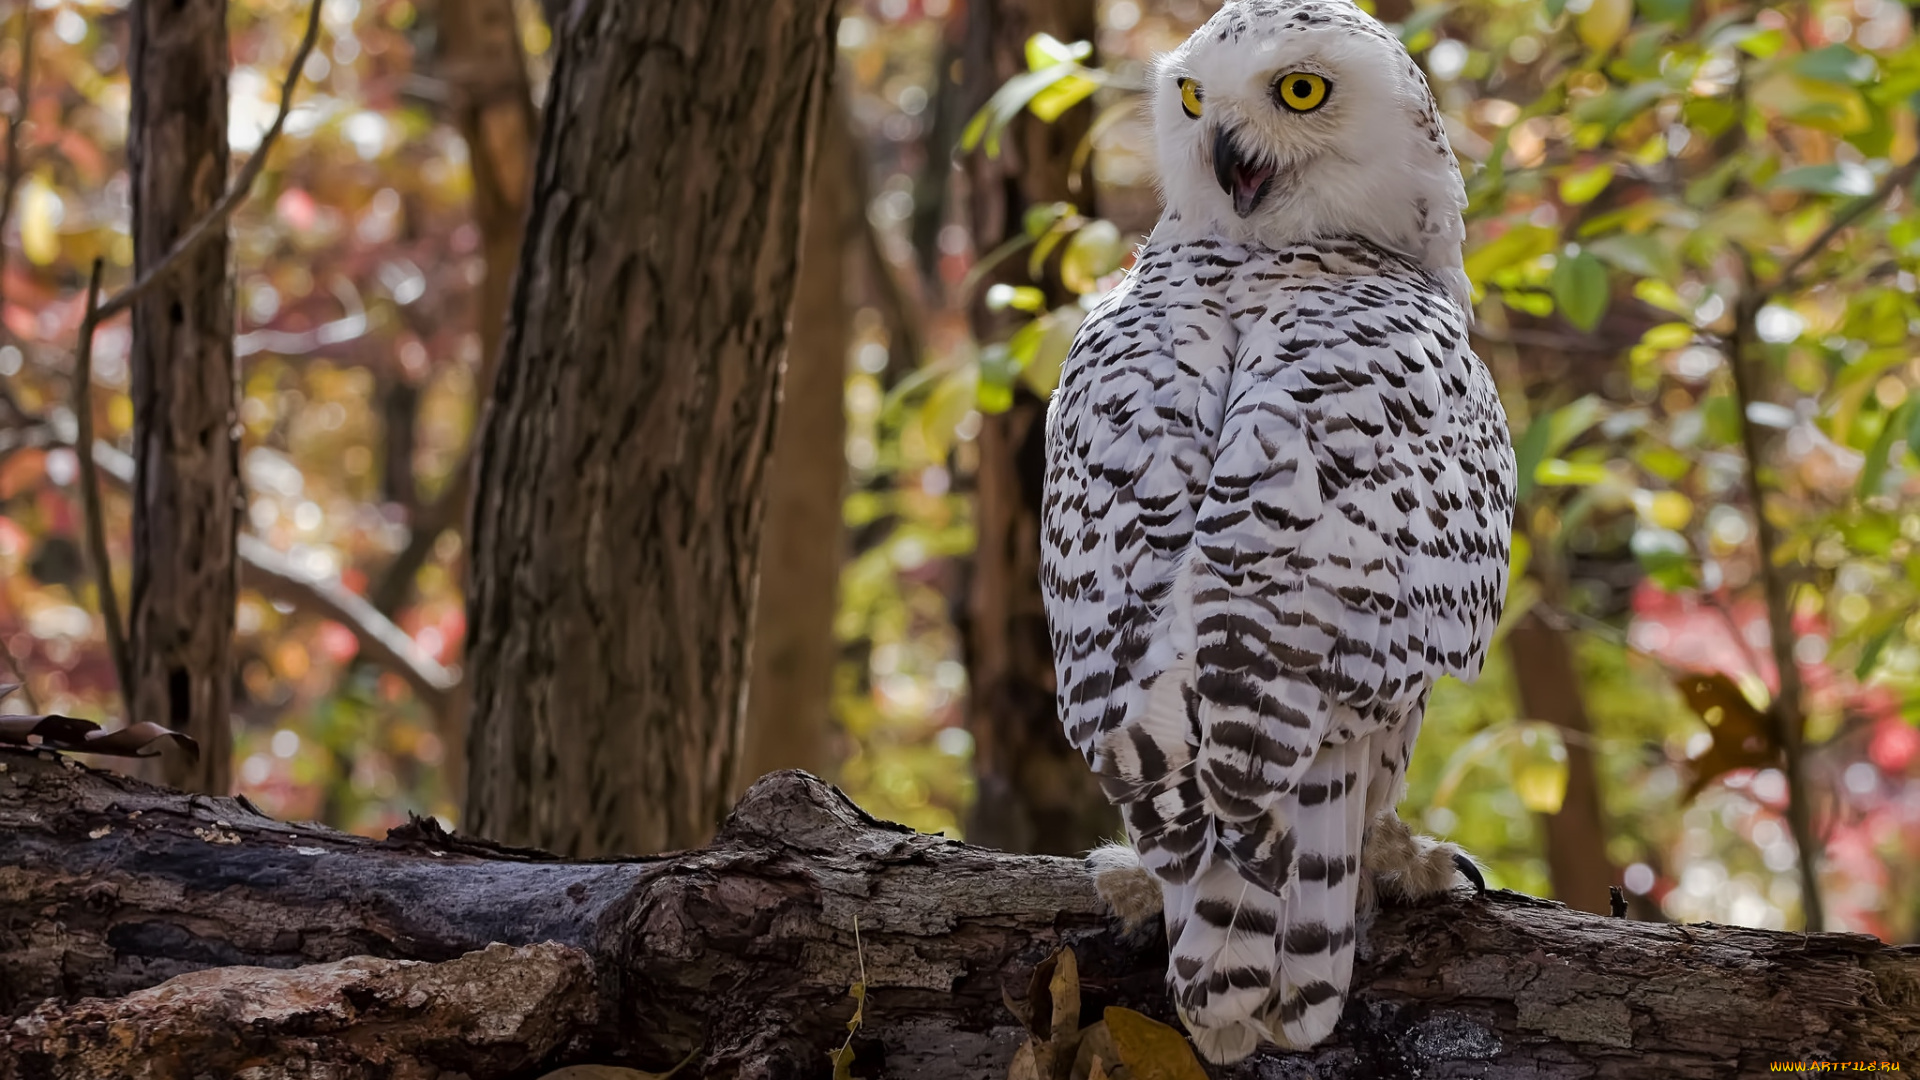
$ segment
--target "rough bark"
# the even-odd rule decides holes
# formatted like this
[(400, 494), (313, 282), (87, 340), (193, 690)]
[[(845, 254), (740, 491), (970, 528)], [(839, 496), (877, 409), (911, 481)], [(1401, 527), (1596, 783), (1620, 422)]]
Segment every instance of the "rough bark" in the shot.
[(382, 1080), (387, 1077), (508, 1076), (535, 1068), (591, 1024), (596, 1004), (592, 962), (578, 949), (546, 943), (519, 948), (497, 945), (439, 964), (362, 957), (290, 970), (233, 966), (195, 972), (120, 998), (44, 1004), (0, 1035), (0, 1080), (36, 1080), (56, 1075), (93, 1078), (243, 1076), (248, 1080)]
[[(1062, 854), (1085, 850), (1118, 832), (1118, 822), (1079, 755), (1065, 739), (1057, 718), (1051, 646), (1039, 587), (1040, 517), (1044, 472), (1044, 401), (1022, 388), (1009, 410), (985, 417), (977, 444), (975, 519), (976, 539), (962, 621), (970, 685), (968, 724), (974, 737), (977, 796), (967, 824), (969, 838), (1009, 850)], [(1072, 191), (1072, 154), (1088, 131), (1088, 110), (1078, 108), (1049, 125), (1022, 114), (1007, 132), (1000, 158), (975, 153), (968, 161), (975, 248), (987, 252), (1021, 230), (1024, 211), (1031, 206), (1061, 201), (1089, 205), (1091, 190)], [(1098, 28), (1095, 0), (971, 0), (964, 70), (968, 101), (975, 109), (1008, 79), (1025, 70), (1025, 43), (1041, 31), (1067, 42), (1093, 40)], [(1005, 328), (981, 310), (975, 328), (985, 338), (1000, 336)], [(1025, 261), (1015, 259), (1004, 273), (1020, 273)], [(1057, 283), (1043, 283), (1063, 302)]]
[(810, 194), (772, 455), (768, 469), (759, 584), (755, 609), (744, 766), (735, 785), (736, 793), (766, 773), (791, 768), (826, 774), (832, 765), (832, 679), (838, 648), (833, 631), (843, 550), (842, 501), (846, 474), (844, 394), (849, 323), (846, 295), (846, 258), (856, 221), (851, 215), (852, 163), (844, 103), (835, 98), (824, 111)]
[[(228, 241), (217, 236), (133, 306), (130, 368), (135, 421), (136, 482), (133, 503), (133, 558), (128, 633), (131, 686), (123, 688), (131, 718), (158, 723), (193, 736), (203, 749), (197, 764), (169, 761), (163, 774), (170, 784), (223, 794), (230, 786), (230, 655), (239, 582), (235, 548), (243, 496), (238, 473), (237, 388)], [(228, 184), (227, 83), (229, 65), (226, 0), (135, 0), (131, 14), (129, 165), (136, 274), (143, 274), (222, 198)]]
[[(1034, 964), (1064, 944), (1080, 957), (1084, 1013), (1120, 1003), (1166, 1018), (1164, 937), (1121, 938), (1076, 860), (1004, 854), (874, 821), (810, 776), (780, 772), (754, 786), (710, 849), (645, 860), (579, 863), (467, 841), (415, 824), (382, 842), (268, 820), (237, 800), (185, 797), (37, 753), (0, 750), (0, 1012), (19, 1015), (42, 1000), (127, 995), (179, 975), (232, 963), (281, 968), (359, 956), (444, 962), (488, 945), (551, 942), (586, 953), (594, 974), (594, 1006), (573, 1011), (574, 1028), (543, 1064), (605, 1063), (663, 1070), (693, 1053), (687, 1076), (826, 1077), (825, 1051), (845, 1039), (849, 986), (864, 970), (869, 989), (853, 1075), (1004, 1078), (1023, 1030), (1002, 1004), (1002, 989), (1021, 995)], [(1371, 929), (1345, 1020), (1331, 1042), (1303, 1056), (1268, 1050), (1220, 1077), (1728, 1078), (1766, 1072), (1770, 1060), (1920, 1060), (1920, 946), (1889, 947), (1865, 935), (1788, 933), (1604, 919), (1506, 892), (1474, 898), (1462, 891), (1451, 899), (1384, 912)], [(208, 1000), (207, 1024), (216, 1034), (245, 1008)], [(41, 1015), (124, 1016), (126, 1004), (99, 1003)], [(471, 1067), (472, 1080), (517, 1074)], [(128, 1076), (111, 1070), (51, 1076)]]
[(1607, 837), (1593, 751), (1593, 729), (1581, 695), (1580, 682), (1567, 637), (1534, 610), (1518, 622), (1507, 637), (1524, 716), (1560, 727), (1566, 752), (1567, 784), (1560, 810), (1543, 816), (1549, 877), (1555, 895), (1570, 906), (1597, 914), (1609, 911), (1609, 888), (1622, 880), (1606, 850)]
[(679, 0), (648, 4), (582, 0), (569, 9), (548, 97), (527, 233), (496, 384), (482, 425), (469, 590), (473, 701), (467, 820), (478, 833), (578, 854), (652, 851), (704, 842), (723, 813), (739, 766), (747, 655), (766, 468), (814, 134), (834, 59), (834, 14), (831, 0)]

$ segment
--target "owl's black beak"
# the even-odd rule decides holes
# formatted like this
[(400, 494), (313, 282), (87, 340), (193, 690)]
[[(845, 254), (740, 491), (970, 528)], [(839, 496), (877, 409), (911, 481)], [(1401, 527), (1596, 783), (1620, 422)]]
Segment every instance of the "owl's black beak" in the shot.
[(1255, 211), (1269, 192), (1277, 169), (1273, 162), (1254, 163), (1242, 154), (1230, 131), (1223, 128), (1217, 133), (1213, 146), (1213, 165), (1216, 179), (1222, 190), (1232, 198), (1236, 213), (1243, 218)]

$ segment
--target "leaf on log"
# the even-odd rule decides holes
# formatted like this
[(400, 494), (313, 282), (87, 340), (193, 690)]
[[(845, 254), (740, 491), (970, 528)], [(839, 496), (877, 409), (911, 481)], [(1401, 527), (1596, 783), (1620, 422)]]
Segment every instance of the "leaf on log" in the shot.
[[(198, 761), (199, 749), (195, 739), (152, 722), (140, 722), (109, 732), (93, 721), (56, 714), (42, 715), (0, 715), (0, 743), (25, 747), (67, 751), (118, 757), (151, 757), (159, 755), (167, 745), (177, 746), (193, 760)], [(20, 688), (17, 684), (0, 684), (0, 698), (4, 698)]]
[(1151, 1019), (1133, 1010), (1115, 1006), (1105, 1010), (1104, 1021), (1118, 1049), (1120, 1059), (1134, 1080), (1207, 1080), (1207, 1074), (1198, 1062), (1186, 1037), (1174, 1028)]

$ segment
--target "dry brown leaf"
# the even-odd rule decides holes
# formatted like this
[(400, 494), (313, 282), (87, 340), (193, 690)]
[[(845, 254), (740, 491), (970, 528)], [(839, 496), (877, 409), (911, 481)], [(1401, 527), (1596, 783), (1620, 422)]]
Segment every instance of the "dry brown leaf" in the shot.
[(1053, 975), (1057, 968), (1060, 954), (1056, 951), (1037, 964), (1030, 977), (1026, 1001), (1027, 1014), (1026, 1023), (1029, 1031), (1035, 1040), (1044, 1044), (1051, 1036), (1052, 1024), (1052, 1007), (1051, 984)]
[(1082, 1030), (1070, 1080), (1095, 1080), (1095, 1076), (1103, 1076), (1108, 1080), (1126, 1080), (1124, 1066), (1120, 1065), (1120, 1055), (1104, 1020)]
[(1079, 1033), (1080, 1003), (1080, 988), (1076, 956), (1070, 948), (1062, 948), (1056, 955), (1055, 971), (1050, 981), (1051, 1021), (1051, 1039), (1055, 1046), (1076, 1039)]
[(1105, 1009), (1104, 1020), (1118, 1051), (1119, 1058), (1134, 1080), (1208, 1080), (1184, 1034), (1132, 1010), (1119, 1007)]
[(1034, 1041), (1030, 1039), (1017, 1050), (1008, 1075), (1008, 1080), (1042, 1080)]
[(1691, 708), (1710, 725), (1713, 740), (1706, 752), (1688, 763), (1693, 778), (1684, 798), (1691, 800), (1712, 781), (1730, 771), (1746, 768), (1763, 768), (1779, 763), (1771, 716), (1753, 706), (1734, 680), (1722, 672), (1689, 673), (1678, 676), (1675, 682)]
[[(167, 744), (178, 746), (194, 760), (198, 760), (198, 744), (188, 736), (151, 722), (140, 722), (111, 732), (102, 730), (96, 722), (62, 715), (45, 715), (0, 715), (0, 744), (123, 757), (149, 757), (158, 755)], [(0, 699), (18, 688), (13, 684), (0, 684)]]

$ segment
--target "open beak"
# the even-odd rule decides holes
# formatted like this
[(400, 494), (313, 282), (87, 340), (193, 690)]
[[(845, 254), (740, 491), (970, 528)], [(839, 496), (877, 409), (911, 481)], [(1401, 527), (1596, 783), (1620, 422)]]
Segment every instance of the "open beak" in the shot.
[(1213, 165), (1216, 179), (1222, 190), (1232, 198), (1236, 213), (1243, 218), (1255, 211), (1269, 192), (1277, 167), (1272, 162), (1254, 164), (1242, 155), (1230, 131), (1223, 128), (1217, 133), (1213, 147)]

